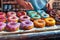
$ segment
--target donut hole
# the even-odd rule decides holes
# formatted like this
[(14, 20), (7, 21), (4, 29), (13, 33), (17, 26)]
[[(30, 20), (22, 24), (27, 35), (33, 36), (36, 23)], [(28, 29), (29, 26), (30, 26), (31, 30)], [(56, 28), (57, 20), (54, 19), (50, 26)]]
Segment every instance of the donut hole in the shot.
[(26, 22), (26, 24), (29, 24), (29, 22)]
[(22, 18), (28, 18), (26, 16)]
[(35, 15), (35, 17), (38, 17), (38, 15)]
[(10, 13), (13, 14), (15, 13)]
[(43, 15), (46, 16), (46, 14)]
[(40, 23), (44, 23), (43, 22), (39, 20), (38, 22)]
[(12, 19), (15, 19), (15, 17), (12, 17)]
[(51, 21), (53, 20), (48, 20)]
[(9, 25), (16, 25), (16, 23), (12, 23)]

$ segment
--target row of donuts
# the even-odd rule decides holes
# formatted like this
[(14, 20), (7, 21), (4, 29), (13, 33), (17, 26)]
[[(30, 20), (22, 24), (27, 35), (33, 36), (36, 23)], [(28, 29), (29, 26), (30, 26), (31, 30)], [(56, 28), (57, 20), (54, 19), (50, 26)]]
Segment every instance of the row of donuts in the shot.
[[(9, 12), (7, 13), (7, 17), (6, 17), (6, 14), (2, 12), (0, 12), (0, 19), (1, 21), (0, 22), (3, 22), (1, 23), (0, 28), (2, 28), (3, 29), (4, 27), (6, 27), (6, 30), (8, 30), (8, 31), (16, 31), (20, 29), (29, 30), (35, 27), (42, 28), (46, 26), (54, 26), (55, 25), (55, 20), (53, 18), (48, 17), (44, 19), (40, 19), (40, 18), (38, 18), (37, 16), (35, 18), (31, 18), (28, 16), (29, 14), (32, 15), (32, 16), (34, 17), (34, 16), (33, 16), (34, 14), (38, 12), (35, 12), (35, 11), (29, 11), (27, 16), (27, 14), (26, 12), (19, 12), (16, 14), (16, 12)], [(7, 21), (8, 23), (4, 25), (8, 25), (3, 27), (3, 23), (6, 22), (6, 19), (5, 18), (7, 18)], [(33, 22), (30, 19), (34, 19)], [(18, 19), (20, 23), (18, 23)], [(18, 15), (16, 16), (16, 15)], [(39, 16), (41, 16), (39, 15)], [(17, 16), (19, 16), (17, 17)], [(31, 14), (30, 13), (31, 13)], [(33, 15), (32, 14), (33, 14)], [(5, 18), (4, 18), (5, 17)], [(2, 27), (3, 27), (3, 28)]]

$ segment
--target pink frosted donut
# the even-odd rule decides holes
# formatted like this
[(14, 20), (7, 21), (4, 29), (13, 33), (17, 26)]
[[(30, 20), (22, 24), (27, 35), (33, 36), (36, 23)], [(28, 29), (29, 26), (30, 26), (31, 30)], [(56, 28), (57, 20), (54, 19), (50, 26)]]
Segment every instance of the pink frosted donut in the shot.
[(0, 16), (4, 16), (5, 18), (6, 14), (2, 12), (1, 12), (0, 11)]
[(27, 21), (23, 21), (21, 24), (21, 28), (25, 30), (29, 30), (33, 28), (34, 26), (33, 22), (29, 20), (25, 20)]
[(7, 15), (8, 17), (12, 16), (16, 16), (16, 12), (8, 12)]
[(0, 22), (6, 22), (6, 17), (2, 16), (0, 16)]
[(8, 22), (18, 22), (19, 18), (17, 16), (13, 16), (8, 18)]
[(20, 23), (12, 22), (11, 22), (7, 24), (6, 30), (9, 31), (18, 31), (20, 27)]
[(28, 20), (30, 20), (30, 17), (25, 15), (24, 15), (20, 17), (20, 22)]
[(6, 23), (0, 22), (0, 31), (3, 31), (5, 29), (6, 25)]

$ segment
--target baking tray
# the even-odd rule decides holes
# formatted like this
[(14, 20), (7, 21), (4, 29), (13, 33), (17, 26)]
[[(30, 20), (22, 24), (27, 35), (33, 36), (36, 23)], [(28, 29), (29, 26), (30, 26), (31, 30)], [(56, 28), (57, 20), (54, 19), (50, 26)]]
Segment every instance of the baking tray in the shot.
[(3, 35), (12, 34), (20, 34), (31, 33), (40, 32), (51, 31), (56, 30), (60, 30), (60, 25), (56, 25), (54, 26), (41, 28), (34, 28), (30, 30), (20, 30), (13, 32), (8, 32), (4, 31), (0, 32), (0, 34), (5, 34)]

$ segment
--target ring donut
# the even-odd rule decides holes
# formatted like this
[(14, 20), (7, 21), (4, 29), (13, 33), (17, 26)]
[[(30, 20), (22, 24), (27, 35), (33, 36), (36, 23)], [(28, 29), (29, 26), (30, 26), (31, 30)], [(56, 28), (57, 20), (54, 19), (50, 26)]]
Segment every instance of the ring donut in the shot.
[(36, 20), (34, 22), (35, 27), (40, 28), (41, 28), (45, 27), (45, 23), (46, 24), (44, 20), (40, 19)]
[(47, 26), (54, 26), (56, 22), (55, 19), (51, 18), (46, 18), (45, 21)]

